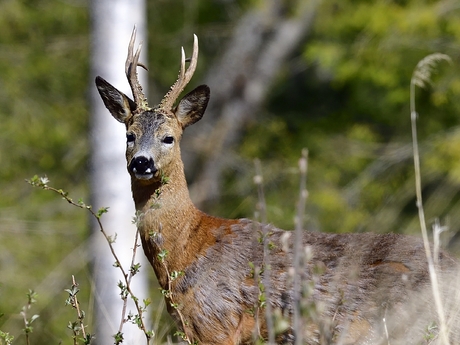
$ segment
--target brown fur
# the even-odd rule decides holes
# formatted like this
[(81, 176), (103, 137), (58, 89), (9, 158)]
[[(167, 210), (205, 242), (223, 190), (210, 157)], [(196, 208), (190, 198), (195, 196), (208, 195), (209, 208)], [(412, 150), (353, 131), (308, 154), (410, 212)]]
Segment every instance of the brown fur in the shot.
[[(257, 310), (261, 337), (267, 337), (263, 308), (257, 309), (260, 288), (255, 280), (253, 267), (262, 268), (269, 264), (271, 268), (263, 271), (262, 275), (270, 274), (270, 304), (275, 313), (290, 318), (293, 312), (293, 237), (291, 233), (245, 219), (233, 220), (212, 217), (198, 210), (190, 200), (180, 154), (179, 143), (184, 128), (200, 119), (204, 112), (209, 98), (209, 89), (202, 85), (184, 97), (176, 108), (136, 108), (126, 96), (98, 76), (96, 83), (106, 106), (118, 121), (125, 123), (129, 137), (126, 154), (135, 205), (141, 216), (139, 227), (144, 251), (163, 289), (169, 289), (170, 273), (176, 271), (184, 274), (171, 282), (171, 297), (167, 298), (168, 310), (191, 340), (204, 344), (252, 344), (255, 332)], [(305, 328), (306, 342), (312, 344), (339, 341), (346, 344), (359, 343), (376, 343), (382, 339), (382, 320), (385, 315), (398, 315), (398, 310), (412, 293), (423, 290), (429, 282), (427, 263), (422, 242), (418, 239), (394, 234), (378, 235), (369, 233), (359, 234), (329, 234), (304, 231), (302, 245), (310, 250), (310, 257), (304, 262), (301, 274), (302, 285), (311, 289), (304, 293), (302, 303), (306, 303), (307, 313)], [(263, 247), (259, 237), (264, 226), (267, 231), (270, 248), (269, 262), (263, 262)], [(293, 343), (292, 329), (288, 328), (276, 337), (278, 343)], [(455, 266), (454, 261), (441, 252), (440, 262), (443, 269)], [(158, 255), (164, 250), (168, 251), (162, 263)], [(176, 310), (170, 306), (171, 298), (179, 305)], [(151, 159), (148, 168), (144, 166)], [(180, 314), (184, 321), (181, 325)]]

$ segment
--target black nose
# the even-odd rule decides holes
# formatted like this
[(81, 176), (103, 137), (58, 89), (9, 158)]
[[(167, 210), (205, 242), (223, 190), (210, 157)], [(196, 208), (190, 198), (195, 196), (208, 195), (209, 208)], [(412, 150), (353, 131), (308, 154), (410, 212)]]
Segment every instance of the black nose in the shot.
[(137, 174), (142, 175), (153, 174), (156, 172), (156, 168), (154, 166), (154, 162), (152, 158), (147, 158), (143, 156), (139, 156), (132, 159), (131, 163), (129, 165), (129, 170), (134, 173)]

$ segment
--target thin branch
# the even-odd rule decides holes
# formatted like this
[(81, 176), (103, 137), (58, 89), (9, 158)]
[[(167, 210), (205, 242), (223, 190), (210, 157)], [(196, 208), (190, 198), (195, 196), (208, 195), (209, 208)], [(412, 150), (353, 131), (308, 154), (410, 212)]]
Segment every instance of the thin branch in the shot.
[[(77, 312), (78, 319), (80, 323), (80, 326), (82, 334), (84, 339), (86, 339), (86, 333), (82, 315), (79, 304), (76, 294), (73, 297), (73, 303), (75, 308)], [(74, 287), (78, 287), (78, 284), (76, 283), (74, 275), (72, 275), (72, 286)]]
[(84, 324), (85, 315), (84, 311), (80, 309), (80, 304), (78, 300), (77, 295), (79, 293), (78, 284), (77, 284), (74, 276), (72, 274), (72, 284), (70, 289), (64, 289), (70, 295), (66, 301), (66, 305), (71, 305), (77, 312), (77, 322), (69, 322), (68, 327), (72, 332), (73, 336), (72, 335), (74, 345), (77, 345), (78, 343), (80, 332), (83, 337), (81, 339), (85, 345), (89, 345), (94, 338), (92, 334), (87, 334), (85, 330), (86, 326)]
[[(135, 240), (134, 242), (133, 253), (130, 267), (131, 267), (129, 275), (127, 281), (127, 286), (130, 286), (132, 278), (137, 272), (133, 271), (134, 263), (136, 255), (137, 249), (140, 246), (138, 245), (139, 233), (138, 228), (136, 228)], [(127, 299), (124, 299), (123, 304), (122, 311), (122, 315), (118, 332), (121, 333), (122, 331), (123, 326), (126, 321), (125, 317), (127, 308)], [(138, 315), (141, 317), (142, 315), (143, 314)]]
[[(144, 323), (143, 316), (143, 310), (139, 303), (138, 298), (136, 297), (131, 289), (129, 276), (122, 266), (113, 246), (114, 238), (106, 233), (101, 221), (101, 217), (103, 214), (108, 212), (108, 208), (101, 208), (95, 213), (90, 205), (86, 205), (82, 200), (76, 202), (67, 195), (69, 194), (61, 189), (54, 188), (48, 185), (49, 181), (47, 177), (41, 177), (35, 176), (31, 179), (26, 181), (34, 187), (39, 187), (45, 190), (51, 191), (59, 195), (70, 204), (79, 208), (86, 209), (97, 222), (100, 232), (102, 233), (108, 244), (111, 252), (115, 260), (115, 265), (121, 270), (126, 286), (126, 290), (130, 296), (134, 303), (140, 320), (139, 327), (145, 334), (148, 344), (152, 336), (152, 332), (148, 331)], [(137, 244), (137, 233), (136, 236), (136, 242), (135, 249)]]
[[(262, 172), (260, 160), (256, 159), (255, 162), (255, 168), (256, 174), (254, 178), (254, 181), (257, 186), (258, 192), (258, 209), (260, 213), (260, 218), (262, 223), (261, 228), (263, 240), (263, 257), (262, 266), (264, 269), (262, 279), (262, 283), (264, 288), (265, 298), (265, 317), (267, 325), (268, 339), (268, 344), (270, 345), (275, 344), (275, 337), (272, 310), (270, 295), (271, 291), (271, 268), (269, 254), (269, 246), (268, 231), (269, 227), (267, 224), (267, 219), (266, 204), (262, 182), (263, 182)], [(256, 316), (259, 315), (257, 311)]]
[(297, 206), (297, 210), (295, 226), (294, 253), (294, 304), (293, 327), (295, 338), (295, 344), (299, 345), (303, 344), (303, 331), (300, 306), (301, 298), (301, 281), (300, 281), (302, 262), (302, 235), (304, 224), (304, 217), (306, 201), (308, 196), (308, 192), (306, 188), (306, 184), (308, 163), (308, 150), (303, 148), (301, 157), (299, 160), (300, 184), (300, 189), (299, 200)]
[(186, 332), (186, 323), (182, 314), (178, 307), (179, 307), (174, 301), (172, 290), (172, 281), (174, 280), (171, 276), (165, 261), (165, 255), (159, 257), (159, 259), (163, 266), (166, 272), (168, 281), (168, 290), (163, 292), (163, 293), (167, 299), (168, 298), (171, 305), (176, 311), (180, 319), (182, 328), (183, 330), (183, 334), (180, 334), (181, 338), (189, 344), (191, 345), (192, 343), (188, 336)]

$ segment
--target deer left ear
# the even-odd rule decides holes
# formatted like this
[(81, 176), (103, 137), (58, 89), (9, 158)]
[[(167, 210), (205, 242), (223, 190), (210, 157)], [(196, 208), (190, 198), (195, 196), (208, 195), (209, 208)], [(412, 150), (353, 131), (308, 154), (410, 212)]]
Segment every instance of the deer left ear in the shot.
[(127, 123), (127, 119), (131, 116), (132, 112), (136, 109), (136, 104), (128, 97), (123, 93), (118, 90), (100, 76), (97, 76), (95, 80), (96, 85), (100, 95), (106, 107), (110, 112), (115, 119), (122, 123)]
[(206, 109), (208, 102), (210, 98), (210, 88), (206, 85), (201, 85), (196, 88), (187, 94), (182, 98), (177, 106), (173, 111), (175, 115), (184, 128), (188, 126), (193, 124), (201, 119)]

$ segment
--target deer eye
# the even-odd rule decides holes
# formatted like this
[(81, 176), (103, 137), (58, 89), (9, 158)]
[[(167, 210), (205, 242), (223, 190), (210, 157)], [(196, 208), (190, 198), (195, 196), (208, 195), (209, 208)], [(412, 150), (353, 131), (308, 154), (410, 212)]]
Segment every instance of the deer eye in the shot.
[(167, 136), (163, 139), (163, 143), (168, 144), (172, 144), (174, 142), (174, 138), (171, 136)]
[(136, 137), (134, 133), (127, 133), (126, 136), (127, 139), (127, 143), (133, 143), (135, 141)]

